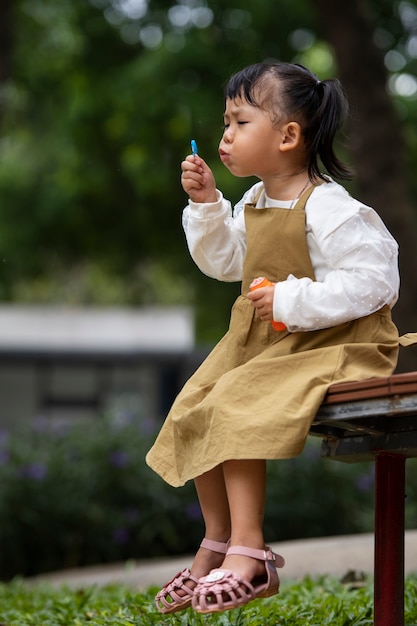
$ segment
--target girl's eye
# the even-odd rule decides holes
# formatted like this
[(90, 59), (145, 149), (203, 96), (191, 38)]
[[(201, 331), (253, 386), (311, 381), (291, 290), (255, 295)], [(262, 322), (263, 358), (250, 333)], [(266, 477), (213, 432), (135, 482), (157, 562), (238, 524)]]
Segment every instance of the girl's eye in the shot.
[(246, 121), (238, 121), (238, 125), (243, 125), (249, 123)]

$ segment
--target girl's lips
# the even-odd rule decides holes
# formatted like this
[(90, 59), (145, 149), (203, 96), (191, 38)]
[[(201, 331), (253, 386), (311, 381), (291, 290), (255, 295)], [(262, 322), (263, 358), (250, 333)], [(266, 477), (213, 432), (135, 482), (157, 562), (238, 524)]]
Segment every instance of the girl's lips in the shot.
[(219, 155), (221, 160), (224, 161), (228, 159), (229, 158), (229, 154), (223, 150), (221, 149), (219, 149)]

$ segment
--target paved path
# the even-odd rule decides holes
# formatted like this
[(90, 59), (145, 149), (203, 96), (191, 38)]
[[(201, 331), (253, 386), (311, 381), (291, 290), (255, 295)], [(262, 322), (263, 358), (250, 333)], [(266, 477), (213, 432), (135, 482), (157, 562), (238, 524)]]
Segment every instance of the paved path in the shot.
[[(326, 574), (341, 577), (351, 570), (360, 573), (373, 574), (374, 538), (373, 534), (357, 534), (359, 535), (341, 536), (319, 539), (307, 539), (270, 544), (274, 551), (285, 557), (286, 565), (279, 573), (281, 580), (298, 580), (308, 575), (315, 576)], [(145, 589), (151, 585), (162, 586), (179, 571), (191, 564), (191, 557), (185, 557), (160, 560), (137, 561), (136, 563), (91, 567), (48, 574), (27, 580), (30, 582), (46, 582), (55, 586), (65, 585), (71, 587), (79, 587), (95, 585), (103, 586), (112, 583), (126, 584), (137, 589)], [(405, 532), (405, 574), (417, 571), (417, 530)]]

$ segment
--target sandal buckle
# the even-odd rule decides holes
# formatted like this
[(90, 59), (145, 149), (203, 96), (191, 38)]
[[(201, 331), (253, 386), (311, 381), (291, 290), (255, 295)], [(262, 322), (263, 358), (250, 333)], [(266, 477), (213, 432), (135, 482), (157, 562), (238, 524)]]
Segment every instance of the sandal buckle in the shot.
[(217, 581), (222, 580), (225, 576), (225, 572), (221, 570), (215, 570), (211, 572), (205, 577), (204, 576), (203, 582), (212, 583), (219, 582)]

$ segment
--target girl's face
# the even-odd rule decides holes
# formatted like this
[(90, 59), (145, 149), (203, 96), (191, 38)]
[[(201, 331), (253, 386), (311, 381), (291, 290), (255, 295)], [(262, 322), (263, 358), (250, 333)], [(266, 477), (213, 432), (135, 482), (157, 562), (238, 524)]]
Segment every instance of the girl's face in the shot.
[(282, 141), (282, 134), (280, 128), (273, 125), (270, 113), (250, 104), (240, 97), (232, 100), (227, 99), (224, 116), (224, 132), (219, 147), (219, 155), (225, 166), (236, 176), (241, 177), (256, 176), (263, 179), (279, 172), (282, 157), (279, 148)]

